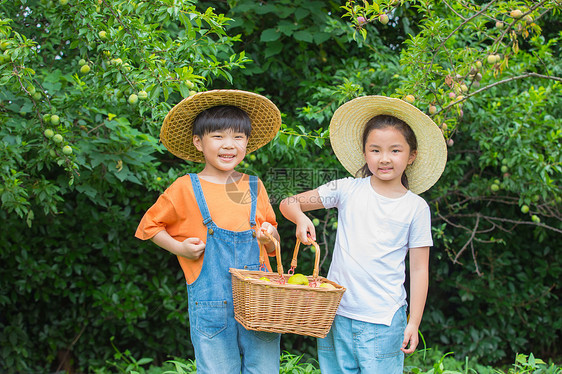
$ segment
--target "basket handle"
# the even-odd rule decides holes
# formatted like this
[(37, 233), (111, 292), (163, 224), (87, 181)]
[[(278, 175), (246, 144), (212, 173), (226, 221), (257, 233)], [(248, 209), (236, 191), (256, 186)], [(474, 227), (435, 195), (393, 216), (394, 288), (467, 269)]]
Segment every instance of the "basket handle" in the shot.
[[(283, 277), (283, 268), (281, 260), (280, 245), (278, 240), (270, 234), (267, 230), (263, 229), (261, 229), (263, 234), (273, 242), (275, 247), (275, 254), (277, 265), (277, 271), (280, 276)], [(264, 247), (260, 252), (260, 264), (263, 265), (265, 264), (266, 254), (265, 255), (266, 251)]]
[[(308, 239), (315, 248), (316, 249), (315, 254), (315, 263), (313, 273), (313, 279), (316, 280), (318, 276), (319, 271), (320, 249), (319, 245), (309, 236), (308, 235)], [(291, 264), (291, 269), (294, 273), (294, 269), (296, 269), (297, 265), (297, 258), (301, 241), (297, 238), (295, 247)]]

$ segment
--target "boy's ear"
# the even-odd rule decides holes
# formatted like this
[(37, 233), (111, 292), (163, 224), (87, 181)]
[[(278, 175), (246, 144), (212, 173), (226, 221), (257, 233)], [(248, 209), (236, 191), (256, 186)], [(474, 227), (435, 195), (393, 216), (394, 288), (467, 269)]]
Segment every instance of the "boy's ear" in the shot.
[(198, 151), (202, 152), (201, 138), (197, 135), (194, 135), (193, 138), (193, 143), (196, 148)]

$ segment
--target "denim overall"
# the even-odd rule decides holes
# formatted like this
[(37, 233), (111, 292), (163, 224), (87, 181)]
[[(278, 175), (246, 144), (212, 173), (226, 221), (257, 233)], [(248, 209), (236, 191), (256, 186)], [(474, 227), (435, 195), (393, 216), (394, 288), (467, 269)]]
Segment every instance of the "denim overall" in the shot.
[(193, 188), (198, 205), (203, 218), (203, 223), (207, 228), (207, 239), (201, 273), (193, 283), (187, 285), (191, 341), (194, 347), (197, 370), (198, 374), (275, 374), (279, 373), (280, 347), (280, 334), (247, 330), (234, 319), (230, 267), (251, 270), (258, 270), (260, 249), (256, 237), (255, 224), (258, 185), (256, 176), (250, 176), (251, 209), (250, 218), (251, 229), (239, 232), (222, 229), (213, 222), (206, 203), (198, 176), (190, 173)]

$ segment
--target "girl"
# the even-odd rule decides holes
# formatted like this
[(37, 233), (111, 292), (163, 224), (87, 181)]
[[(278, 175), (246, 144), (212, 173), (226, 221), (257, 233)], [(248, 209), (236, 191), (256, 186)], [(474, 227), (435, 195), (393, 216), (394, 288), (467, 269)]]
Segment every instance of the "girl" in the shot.
[[(377, 96), (368, 96), (355, 99), (341, 106), (335, 113), (330, 125), (330, 138), (335, 154), (346, 169), (359, 177), (334, 180), (313, 190), (284, 199), (279, 207), (283, 215), (296, 224), (296, 237), (304, 243), (308, 243), (308, 235), (315, 241), (315, 227), (304, 212), (324, 208), (338, 207), (338, 226), (334, 251), (328, 277), (346, 288), (331, 329), (326, 337), (318, 340), (318, 354), (322, 373), (403, 373), (404, 353), (413, 353), (418, 343), (418, 329), (422, 318), (428, 287), (429, 248), (432, 244), (429, 205), (415, 193), (423, 192), (436, 182), (444, 169), (446, 158), (446, 146), (442, 133), (432, 120), (413, 106), (401, 100)], [(406, 316), (405, 255), (410, 252), (410, 293), (409, 320)]]

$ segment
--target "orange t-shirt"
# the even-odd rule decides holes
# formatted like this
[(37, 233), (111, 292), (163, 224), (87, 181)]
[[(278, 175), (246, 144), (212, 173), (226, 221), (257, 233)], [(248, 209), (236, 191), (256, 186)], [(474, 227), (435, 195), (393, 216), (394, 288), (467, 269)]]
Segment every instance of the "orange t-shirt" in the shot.
[[(154, 205), (148, 209), (138, 226), (135, 236), (142, 240), (152, 239), (159, 231), (166, 230), (175, 240), (182, 241), (190, 237), (196, 237), (206, 242), (207, 229), (203, 224), (203, 219), (198, 206), (192, 186), (190, 176), (186, 175), (177, 179), (158, 199)], [(250, 224), (251, 199), (249, 185), (249, 176), (244, 174), (237, 182), (226, 184), (217, 184), (199, 178), (208, 208), (212, 219), (217, 226), (230, 231), (242, 231), (251, 229)], [(258, 191), (256, 215), (257, 229), (266, 221), (277, 227), (275, 214), (261, 179), (258, 183)], [(198, 260), (192, 260), (178, 256), (179, 262), (188, 284), (196, 280), (202, 269), (204, 254)], [(271, 270), (268, 259), (265, 265)]]

